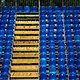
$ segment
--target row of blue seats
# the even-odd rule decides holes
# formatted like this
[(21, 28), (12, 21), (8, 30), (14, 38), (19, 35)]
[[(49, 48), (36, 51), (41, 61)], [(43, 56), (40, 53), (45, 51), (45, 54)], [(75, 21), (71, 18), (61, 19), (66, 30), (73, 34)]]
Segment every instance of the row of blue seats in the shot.
[[(45, 17), (44, 15), (44, 18), (42, 19), (40, 19), (40, 69), (39, 68), (40, 72), (39, 70), (40, 74), (40, 80), (46, 80), (47, 78), (47, 74), (46, 70), (47, 66), (47, 62), (46, 57), (47, 57), (46, 52), (47, 54), (46, 45), (46, 23), (44, 21), (46, 20), (44, 19)], [(42, 21), (44, 24), (41, 23)], [(41, 16), (41, 15), (40, 14), (40, 16)]]
[[(74, 27), (73, 28), (75, 37), (74, 37), (76, 45), (77, 56), (76, 60), (77, 58), (76, 65), (77, 65), (77, 69), (79, 69), (80, 67), (80, 30), (79, 25), (78, 12), (74, 12), (76, 13), (73, 13), (73, 18), (72, 16), (73, 22)], [(78, 70), (78, 74), (80, 74), (80, 70)], [(76, 22), (76, 23), (75, 24), (75, 22)]]
[[(62, 38), (63, 32), (63, 23), (62, 19), (61, 12), (57, 12), (54, 14), (56, 14), (57, 28), (56, 36), (56, 40), (58, 44), (58, 64), (59, 70), (58, 68), (59, 72), (59, 79), (61, 80), (65, 80), (66, 78), (66, 72), (65, 59), (65, 47), (64, 42)], [(59, 27), (59, 25), (60, 25), (60, 26)]]
[[(13, 14), (11, 14), (5, 13), (8, 11), (4, 11), (7, 9), (3, 9), (2, 12), (1, 21), (0, 22), (1, 26), (0, 24), (1, 29), (0, 27), (0, 34), (1, 32), (0, 37), (1, 37), (0, 40), (0, 45), (1, 47), (0, 48), (3, 48), (3, 38), (4, 40), (4, 50), (3, 54), (4, 54), (2, 61), (1, 74), (1, 76), (0, 76), (2, 79), (3, 80), (8, 80), (9, 70), (10, 61), (11, 57), (11, 53), (12, 49), (11, 51), (12, 47), (13, 34), (13, 30), (14, 26), (13, 28), (14, 20), (14, 16), (15, 12), (13, 11)], [(8, 12), (11, 13), (12, 13), (12, 12)], [(0, 56), (2, 55), (1, 53)], [(3, 13), (4, 13), (4, 14), (3, 15)], [(4, 15), (5, 15), (5, 16), (4, 17)], [(8, 16), (7, 17), (7, 15), (8, 15)], [(6, 26), (6, 24), (7, 24), (7, 25)], [(2, 52), (2, 51), (1, 50), (1, 52)], [(0, 57), (0, 59), (1, 59), (1, 58)]]
[[(35, 6), (30, 6), (32, 7), (27, 6), (21, 7), (23, 6), (14, 7), (16, 6), (10, 6), (10, 10), (8, 11), (13, 12), (15, 11), (18, 12), (38, 12), (37, 7)], [(2, 11), (7, 12), (8, 10), (8, 7), (6, 6), (2, 6)]]
[[(73, 45), (74, 47), (73, 43), (72, 38), (71, 26), (68, 26), (71, 24), (70, 15), (69, 11), (68, 13), (65, 13), (65, 21), (64, 19), (65, 23), (65, 29), (66, 41), (68, 52), (68, 61), (69, 73), (70, 77), (69, 75), (69, 79), (73, 79), (76, 80), (76, 70), (74, 62), (75, 62), (74, 53), (74, 49)], [(68, 23), (69, 25), (67, 25)], [(67, 21), (68, 21), (68, 22), (67, 23)]]
[[(46, 9), (46, 11), (52, 11), (50, 10), (59, 11), (60, 10), (65, 12), (66, 10), (73, 11), (73, 10), (80, 11), (80, 6), (73, 6), (75, 7), (71, 6), (66, 6), (68, 7), (64, 6), (60, 7), (56, 6), (52, 7), (53, 6), (46, 6), (48, 7), (42, 6), (40, 6), (41, 11), (40, 9), (40, 11), (44, 12), (44, 9)], [(38, 12), (37, 7), (38, 6), (30, 6), (32, 7), (28, 6), (21, 7), (23, 6), (19, 6), (16, 8), (15, 6), (11, 6), (10, 9), (11, 13), (12, 11), (21, 12)], [(7, 6), (3, 6), (2, 9), (3, 10), (8, 11), (8, 7)]]
[(53, 15), (53, 13), (51, 12), (47, 12), (48, 20), (48, 25), (49, 23), (48, 28), (48, 34), (47, 32), (48, 38), (48, 44), (49, 50), (48, 48), (49, 52), (48, 50), (49, 54), (49, 80), (56, 80), (57, 79), (56, 76), (56, 54), (55, 47), (54, 36), (53, 32), (54, 28), (53, 18), (54, 20)]
[(56, 6), (45, 6), (47, 7), (43, 6), (40, 6), (40, 12), (45, 12), (45, 8), (47, 13), (47, 10), (49, 12), (56, 11), (60, 12), (59, 11), (65, 12), (66, 11), (72, 11), (70, 12), (75, 11), (76, 11), (80, 12), (80, 6), (64, 6), (60, 7)]

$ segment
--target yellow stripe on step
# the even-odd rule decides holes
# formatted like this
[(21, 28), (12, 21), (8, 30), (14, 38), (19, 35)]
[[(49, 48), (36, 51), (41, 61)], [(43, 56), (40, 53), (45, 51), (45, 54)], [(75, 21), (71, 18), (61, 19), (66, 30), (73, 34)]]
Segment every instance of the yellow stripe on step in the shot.
[(39, 24), (39, 21), (17, 21), (14, 23), (19, 24)]
[(13, 47), (13, 51), (38, 51), (40, 49), (37, 47)]
[(16, 45), (39, 45), (39, 42), (37, 41), (14, 41), (13, 44)]
[(11, 70), (17, 70), (15, 71), (23, 70), (30, 71), (28, 70), (32, 71), (30, 70), (36, 70), (37, 71), (39, 67), (38, 65), (13, 65), (12, 67), (11, 65)]
[(39, 26), (15, 26), (15, 29), (39, 29)]
[(14, 34), (31, 34), (29, 35), (34, 34), (39, 34), (39, 31), (15, 31)]
[(11, 74), (11, 77), (38, 77), (39, 73), (37, 72), (11, 72), (10, 76)]
[(38, 57), (40, 55), (37, 53), (16, 53), (11, 55), (13, 56), (11, 57)]
[(18, 64), (23, 63), (24, 64), (25, 63), (30, 64), (35, 63), (39, 63), (39, 60), (37, 59), (12, 59), (12, 63), (14, 64), (14, 63)]
[(39, 36), (14, 36), (14, 39), (17, 40), (32, 40), (39, 39)]

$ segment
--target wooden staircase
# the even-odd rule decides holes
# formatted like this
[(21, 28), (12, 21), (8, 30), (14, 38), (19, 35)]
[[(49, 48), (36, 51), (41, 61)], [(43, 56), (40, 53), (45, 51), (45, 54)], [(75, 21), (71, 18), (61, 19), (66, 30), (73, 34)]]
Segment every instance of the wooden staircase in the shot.
[(12, 58), (11, 62), (10, 73), (10, 80), (39, 80), (39, 14), (37, 13), (16, 13), (16, 18), (14, 30), (14, 34), (13, 49)]

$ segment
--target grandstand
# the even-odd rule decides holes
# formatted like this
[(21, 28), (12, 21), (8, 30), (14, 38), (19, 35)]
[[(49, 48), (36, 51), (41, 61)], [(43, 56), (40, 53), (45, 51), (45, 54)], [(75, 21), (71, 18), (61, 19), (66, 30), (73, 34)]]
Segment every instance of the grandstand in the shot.
[(7, 0), (1, 0), (0, 3), (0, 48), (0, 80), (80, 80), (80, 5), (79, 0), (75, 1), (75, 0), (71, 2), (71, 0), (56, 0), (58, 1), (52, 0), (27, 0), (28, 1), (22, 0), (16, 0), (18, 1), (12, 0), (13, 1)]

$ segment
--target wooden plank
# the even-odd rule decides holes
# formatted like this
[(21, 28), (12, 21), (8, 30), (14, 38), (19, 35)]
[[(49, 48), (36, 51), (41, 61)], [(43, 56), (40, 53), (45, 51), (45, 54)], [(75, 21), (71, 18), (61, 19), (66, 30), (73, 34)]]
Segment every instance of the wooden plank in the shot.
[(39, 24), (39, 21), (17, 21), (14, 23), (19, 24)]
[(13, 47), (13, 51), (38, 51), (39, 49), (39, 47)]
[(37, 53), (26, 53), (28, 54), (24, 53), (19, 53), (21, 54), (17, 53), (16, 54), (12, 54), (12, 57), (39, 57), (39, 54)]
[(11, 77), (38, 77), (39, 75), (39, 73), (37, 72), (12, 72), (10, 73)]
[(13, 44), (16, 45), (39, 45), (39, 42), (37, 41), (14, 41)]
[(39, 67), (38, 65), (13, 65), (12, 67), (11, 65), (11, 70), (21, 71), (19, 70), (23, 71), (21, 70), (25, 71), (23, 70), (28, 71), (29, 71), (33, 70), (38, 71)]
[(39, 36), (14, 36), (14, 39), (17, 40), (32, 40), (39, 39)]
[(39, 63), (39, 60), (37, 59), (12, 59), (12, 64), (16, 63), (17, 64), (24, 63), (22, 64), (26, 63), (28, 64), (35, 63)]
[(39, 26), (15, 26), (15, 29), (39, 29)]
[(39, 31), (14, 31), (14, 34), (31, 34), (29, 35), (34, 34), (39, 34)]

